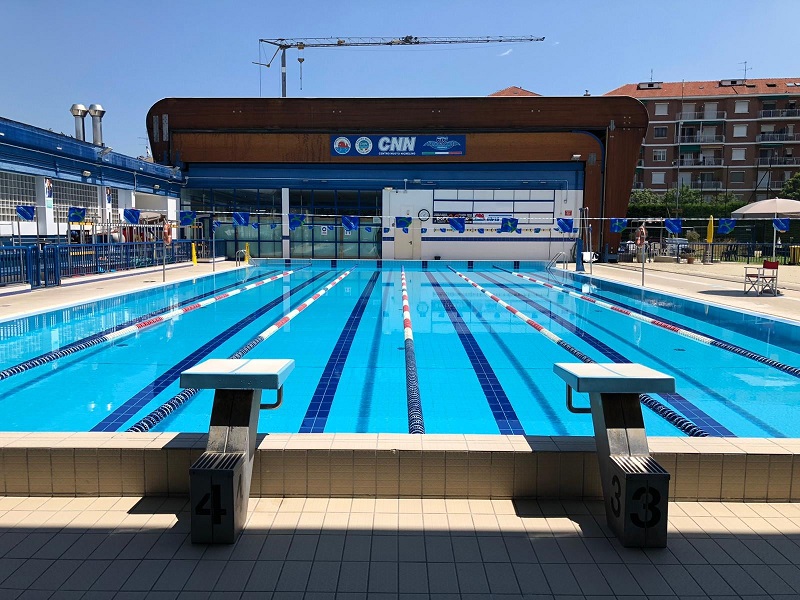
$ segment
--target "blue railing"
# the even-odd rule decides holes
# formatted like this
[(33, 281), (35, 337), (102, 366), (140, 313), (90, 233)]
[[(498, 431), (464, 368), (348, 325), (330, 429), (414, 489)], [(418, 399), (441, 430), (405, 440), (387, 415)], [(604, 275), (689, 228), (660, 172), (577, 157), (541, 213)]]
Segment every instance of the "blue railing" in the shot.
[(162, 242), (140, 242), (101, 244), (59, 244), (45, 245), (41, 250), (36, 246), (22, 246), (0, 247), (0, 285), (28, 284), (33, 287), (61, 285), (63, 279), (150, 267), (191, 261), (191, 240), (176, 240), (168, 247)]

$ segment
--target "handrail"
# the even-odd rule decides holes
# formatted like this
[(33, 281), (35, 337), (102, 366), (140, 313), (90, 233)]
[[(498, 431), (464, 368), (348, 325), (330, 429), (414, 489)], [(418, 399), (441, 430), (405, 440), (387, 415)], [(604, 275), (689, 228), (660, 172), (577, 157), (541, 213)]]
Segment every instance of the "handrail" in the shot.
[[(244, 249), (241, 249), (236, 251), (235, 256), (235, 263), (237, 267), (238, 267), (243, 260), (244, 260), (246, 252)], [(240, 257), (241, 254), (241, 259)]]
[(553, 267), (557, 263), (559, 258), (563, 256), (565, 259), (565, 265), (566, 263), (566, 254), (562, 251), (558, 251), (554, 256), (548, 263), (545, 270), (549, 273)]

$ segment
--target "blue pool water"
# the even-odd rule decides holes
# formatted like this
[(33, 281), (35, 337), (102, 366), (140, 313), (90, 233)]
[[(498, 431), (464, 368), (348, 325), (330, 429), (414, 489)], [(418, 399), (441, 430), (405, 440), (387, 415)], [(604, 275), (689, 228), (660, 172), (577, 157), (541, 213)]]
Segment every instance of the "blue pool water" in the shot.
[[(178, 383), (180, 373), (207, 358), (229, 358), (286, 314), (352, 268), (352, 272), (264, 342), (253, 347), (244, 358), (293, 358), (297, 366), (287, 381), (282, 408), (262, 413), (259, 428), (262, 432), (408, 432), (400, 263), (293, 263), (294, 273), (110, 342), (98, 336), (153, 316), (258, 282), (284, 271), (283, 261), (271, 263), (0, 323), (0, 429), (14, 431), (124, 431), (156, 412), (148, 427), (155, 431), (207, 432), (213, 392), (206, 389), (188, 397)], [(427, 433), (523, 433), (529, 435), (592, 435), (591, 417), (566, 411), (564, 382), (552, 372), (555, 362), (637, 362), (676, 377), (676, 394), (652, 396), (657, 409), (644, 408), (646, 427), (650, 435), (685, 435), (674, 423), (686, 420), (711, 435), (759, 437), (800, 437), (800, 420), (794, 418), (800, 402), (800, 358), (797, 325), (748, 314), (733, 313), (671, 297), (643, 296), (640, 290), (578, 278), (553, 279), (536, 263), (405, 263), (424, 426)], [(703, 343), (578, 298), (581, 292), (705, 336)], [(456, 270), (550, 332), (550, 339), (456, 274)], [(513, 270), (562, 287), (556, 290), (512, 275)], [(588, 404), (586, 396), (575, 394), (575, 404)]]

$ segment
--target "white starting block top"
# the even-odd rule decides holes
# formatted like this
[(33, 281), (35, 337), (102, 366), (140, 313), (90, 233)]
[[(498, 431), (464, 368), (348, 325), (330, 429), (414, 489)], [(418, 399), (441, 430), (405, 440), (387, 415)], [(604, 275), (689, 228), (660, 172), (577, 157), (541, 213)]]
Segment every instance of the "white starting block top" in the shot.
[(675, 382), (674, 378), (642, 365), (634, 363), (554, 363), (554, 372), (559, 376), (574, 390), (578, 392), (623, 393), (673, 393), (675, 389)]
[(293, 369), (295, 361), (291, 359), (209, 359), (181, 373), (180, 380), (180, 385), (185, 388), (206, 389), (279, 389)]

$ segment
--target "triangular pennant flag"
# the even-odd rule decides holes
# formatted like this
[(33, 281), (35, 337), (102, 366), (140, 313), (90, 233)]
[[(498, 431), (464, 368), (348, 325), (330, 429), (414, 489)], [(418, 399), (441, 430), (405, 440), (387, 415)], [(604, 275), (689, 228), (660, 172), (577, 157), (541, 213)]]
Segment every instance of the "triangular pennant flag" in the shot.
[(421, 233), (423, 234), (427, 233), (427, 228), (421, 228)]
[(370, 233), (372, 232), (372, 227), (368, 226), (365, 227), (365, 232)]
[(413, 217), (396, 217), (395, 222), (395, 228), (406, 228), (410, 226), (413, 220)]
[(390, 229), (390, 228), (386, 227), (388, 228), (384, 228), (383, 231), (385, 233), (389, 233)]
[(214, 220), (212, 223), (212, 232), (221, 227), (221, 222), (217, 220)]
[(788, 232), (790, 225), (790, 218), (773, 218), (773, 226), (776, 231), (780, 233), (784, 233)]
[(180, 226), (189, 226), (193, 225), (196, 219), (196, 211), (180, 211), (179, 216), (179, 220)]
[(239, 226), (245, 226), (249, 225), (250, 214), (247, 212), (233, 212), (233, 221), (234, 225)]
[(68, 222), (81, 222), (85, 221), (86, 212), (86, 208), (70, 206), (68, 209)]
[(541, 228), (534, 228), (534, 233), (539, 233), (541, 232)]
[(677, 218), (675, 219), (665, 219), (664, 225), (668, 232), (674, 234), (678, 234), (682, 232), (682, 219)]
[(465, 225), (466, 219), (462, 217), (452, 217), (448, 218), (448, 222), (451, 228), (456, 231), (460, 233), (464, 233), (465, 229)]
[(497, 230), (499, 233), (506, 232), (513, 232), (517, 227), (518, 223), (518, 219), (514, 218), (502, 218), (501, 223), (501, 227)]
[(477, 230), (479, 234), (484, 234), (485, 231), (484, 228), (478, 228), (478, 230)]
[(516, 231), (517, 234), (522, 234), (522, 230), (521, 228), (517, 228)]
[(610, 221), (610, 231), (613, 233), (619, 233), (623, 231), (628, 225), (628, 218), (612, 218)]
[(35, 207), (27, 205), (16, 205), (16, 212), (20, 219), (26, 221), (33, 221), (35, 214)]
[(271, 223), (270, 224), (270, 229), (275, 229), (277, 227), (277, 223), (273, 222)]
[(299, 227), (302, 226), (306, 218), (306, 214), (289, 214), (289, 230), (293, 231)]
[(259, 222), (253, 222), (252, 224), (251, 222), (251, 227), (256, 230), (259, 230), (260, 225)]
[(408, 232), (409, 234), (409, 230), (408, 227), (404, 227), (403, 226), (402, 231), (407, 234)]
[(445, 233), (447, 231), (446, 228), (440, 228), (440, 232)]
[(730, 219), (720, 218), (718, 226), (717, 233), (722, 234), (728, 234), (732, 232), (734, 228), (736, 223), (736, 219)]
[(360, 222), (360, 218), (356, 216), (342, 216), (342, 224), (345, 230), (349, 231), (353, 231), (358, 229)]

